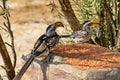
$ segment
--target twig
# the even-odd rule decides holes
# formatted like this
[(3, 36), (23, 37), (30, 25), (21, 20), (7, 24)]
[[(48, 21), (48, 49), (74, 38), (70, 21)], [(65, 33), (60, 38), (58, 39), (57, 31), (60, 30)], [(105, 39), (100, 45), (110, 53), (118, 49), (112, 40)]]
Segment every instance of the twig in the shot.
[(8, 32), (8, 30), (0, 26), (0, 28), (7, 32)]
[[(5, 11), (3, 16), (6, 21), (6, 22), (3, 23), (3, 24), (5, 28), (3, 28), (5, 31), (7, 31), (9, 34), (10, 35), (11, 44), (10, 44), (11, 45), (12, 52), (14, 56), (13, 66), (15, 68), (16, 65), (16, 61), (17, 61), (17, 56), (16, 56), (15, 46), (14, 46), (14, 36), (12, 30), (11, 30), (11, 24), (10, 24), (10, 20), (9, 20), (10, 15), (8, 10), (6, 6), (6, 2), (7, 0), (2, 0), (3, 1), (3, 6), (2, 9)], [(5, 29), (6, 28), (6, 29)]]
[(7, 70), (7, 68), (5, 66), (1, 65), (1, 69), (2, 67), (6, 72)]
[(0, 80), (4, 80), (3, 79), (0, 74)]
[(4, 43), (6, 44), (10, 47), (12, 47), (12, 45), (6, 42)]
[(1, 36), (0, 34), (0, 52), (2, 56), (5, 66), (6, 67), (3, 67), (5, 70), (7, 74), (9, 80), (12, 80), (14, 78), (15, 74), (14, 68), (13, 68), (10, 57), (8, 53), (5, 45)]

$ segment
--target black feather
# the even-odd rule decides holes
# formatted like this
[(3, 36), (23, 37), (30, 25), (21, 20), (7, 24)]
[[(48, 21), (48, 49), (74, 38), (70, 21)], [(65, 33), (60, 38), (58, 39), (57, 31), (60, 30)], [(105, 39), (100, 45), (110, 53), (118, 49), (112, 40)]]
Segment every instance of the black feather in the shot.
[(91, 21), (89, 20), (85, 21), (82, 23), (82, 26), (86, 23)]
[(51, 27), (52, 25), (53, 27), (53, 24), (52, 24), (48, 26), (46, 30), (46, 33)]

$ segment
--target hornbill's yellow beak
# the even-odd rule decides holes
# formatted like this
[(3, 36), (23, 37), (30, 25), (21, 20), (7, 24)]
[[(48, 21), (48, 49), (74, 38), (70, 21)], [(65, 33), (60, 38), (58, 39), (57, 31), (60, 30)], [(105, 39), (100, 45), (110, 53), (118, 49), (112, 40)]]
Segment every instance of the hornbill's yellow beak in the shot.
[(55, 30), (59, 27), (64, 27), (63, 23), (59, 21), (57, 22), (55, 22)]
[(90, 23), (91, 21), (90, 26), (96, 25), (100, 25), (100, 20), (95, 19), (90, 21)]

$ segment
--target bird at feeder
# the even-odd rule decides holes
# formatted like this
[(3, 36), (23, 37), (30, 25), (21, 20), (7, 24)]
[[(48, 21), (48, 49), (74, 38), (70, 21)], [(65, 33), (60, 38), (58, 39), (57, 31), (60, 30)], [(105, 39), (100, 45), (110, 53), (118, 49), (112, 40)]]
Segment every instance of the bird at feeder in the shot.
[(76, 42), (86, 43), (84, 42), (89, 42), (90, 39), (93, 33), (92, 29), (90, 28), (95, 25), (100, 25), (100, 21), (98, 20), (92, 20), (90, 21), (85, 21), (82, 25), (82, 30), (79, 30), (72, 33), (71, 37), (75, 39), (73, 40)]

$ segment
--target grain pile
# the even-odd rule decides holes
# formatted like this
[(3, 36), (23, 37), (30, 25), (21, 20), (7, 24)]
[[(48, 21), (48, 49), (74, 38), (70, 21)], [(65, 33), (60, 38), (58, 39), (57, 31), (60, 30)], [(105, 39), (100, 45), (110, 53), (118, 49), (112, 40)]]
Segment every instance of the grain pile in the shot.
[(61, 46), (58, 46), (52, 49), (51, 51), (55, 54), (64, 58), (65, 62), (65, 63), (73, 65), (79, 68), (80, 69), (89, 69), (93, 68), (91, 69), (96, 68), (109, 68), (118, 67), (116, 68), (120, 67), (120, 53), (119, 53), (116, 51), (111, 50), (104, 47), (103, 47), (96, 45), (89, 44), (85, 43), (86, 44), (69, 44)]

